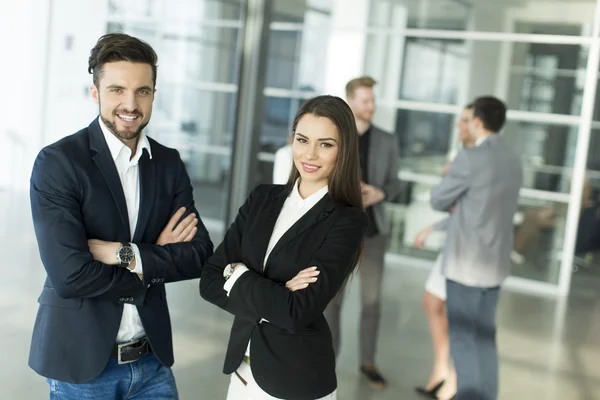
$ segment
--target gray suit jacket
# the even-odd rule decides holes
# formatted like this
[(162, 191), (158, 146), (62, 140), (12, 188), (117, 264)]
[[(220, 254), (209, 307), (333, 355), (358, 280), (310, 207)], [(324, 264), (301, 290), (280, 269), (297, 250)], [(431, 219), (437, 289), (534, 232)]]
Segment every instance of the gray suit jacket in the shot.
[(454, 211), (451, 215), (443, 253), (442, 266), (445, 275), (448, 279), (465, 285), (479, 287), (492, 287), (499, 286), (509, 274), (511, 264), (510, 257), (513, 244), (513, 217), (516, 211), (518, 198), (522, 180), (522, 166), (518, 155), (504, 143), (503, 138), (497, 135), (491, 135), (477, 147), (462, 150), (457, 156), (448, 173), (439, 185), (432, 190), (431, 203), (434, 209), (446, 212), (455, 205)]
[[(402, 193), (404, 189), (402, 184), (398, 178), (398, 146), (394, 135), (388, 133), (373, 125), (372, 124), (370, 135), (367, 172), (367, 183), (383, 190), (385, 194), (385, 201), (396, 201)], [(389, 233), (389, 220), (385, 208), (384, 201), (373, 206), (373, 213), (375, 221), (379, 234), (384, 235)]]

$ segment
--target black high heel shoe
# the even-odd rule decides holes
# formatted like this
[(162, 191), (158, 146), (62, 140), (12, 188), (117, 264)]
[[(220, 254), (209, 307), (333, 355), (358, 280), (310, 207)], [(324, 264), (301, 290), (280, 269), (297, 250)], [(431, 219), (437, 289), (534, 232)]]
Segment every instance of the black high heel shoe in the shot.
[(442, 380), (430, 390), (427, 390), (423, 387), (419, 387), (415, 388), (415, 391), (420, 394), (428, 397), (433, 399), (437, 399), (436, 393), (437, 395), (437, 393), (445, 383), (445, 380)]

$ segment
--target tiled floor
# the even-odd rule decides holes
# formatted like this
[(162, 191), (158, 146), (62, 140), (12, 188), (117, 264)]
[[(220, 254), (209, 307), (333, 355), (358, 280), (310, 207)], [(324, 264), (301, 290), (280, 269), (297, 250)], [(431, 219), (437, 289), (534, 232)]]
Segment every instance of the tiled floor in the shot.
[[(566, 301), (508, 292), (502, 294), (498, 321), (501, 364), (501, 400), (555, 399), (584, 400), (600, 399), (600, 286), (589, 272), (587, 276), (576, 276), (574, 294)], [(426, 321), (420, 307), (427, 270), (389, 265), (386, 272), (383, 305), (383, 319), (379, 349), (379, 363), (390, 382), (390, 388), (382, 392), (373, 392), (360, 378), (357, 371), (358, 278), (353, 283), (343, 313), (345, 331), (338, 368), (340, 400), (393, 399), (419, 400), (412, 387), (423, 383), (429, 372), (432, 355)], [(27, 367), (29, 343), (37, 305), (36, 301), (44, 278), (31, 228), (27, 197), (14, 197), (1, 192), (4, 214), (0, 214), (0, 249), (2, 256), (2, 278), (0, 282), (0, 340), (4, 362), (0, 368), (0, 399), (19, 400), (48, 398), (46, 382)], [(232, 317), (203, 301), (198, 294), (197, 281), (168, 285), (168, 297), (173, 322), (176, 359), (174, 370), (182, 399), (224, 399), (229, 379), (220, 372)]]

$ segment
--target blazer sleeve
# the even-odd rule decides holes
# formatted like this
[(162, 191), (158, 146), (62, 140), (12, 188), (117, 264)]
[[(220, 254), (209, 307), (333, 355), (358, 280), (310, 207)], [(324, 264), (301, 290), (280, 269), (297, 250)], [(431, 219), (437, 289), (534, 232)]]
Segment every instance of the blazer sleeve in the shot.
[(431, 204), (434, 209), (440, 211), (449, 211), (455, 204), (468, 190), (470, 182), (470, 168), (468, 156), (465, 150), (461, 150), (454, 161), (451, 165), (448, 173), (436, 187), (434, 187), (431, 193)]
[(46, 147), (39, 154), (35, 161), (30, 182), (30, 196), (33, 224), (43, 265), (58, 295), (63, 298), (99, 298), (117, 301), (119, 297), (136, 295), (136, 299), (142, 299), (146, 289), (138, 277), (125, 269), (95, 261), (89, 250), (87, 233), (83, 221), (80, 202), (80, 187), (74, 168), (66, 156), (60, 149), (53, 147)]
[(352, 263), (356, 261), (357, 254), (362, 245), (368, 222), (366, 214), (355, 208), (347, 208), (342, 211), (333, 227), (329, 231), (320, 247), (313, 256), (312, 260), (307, 267), (316, 266), (320, 272), (317, 281), (303, 290), (292, 292), (287, 289), (284, 284), (275, 282), (252, 271), (245, 272), (238, 280), (229, 293), (229, 301), (225, 309), (237, 310), (242, 309), (246, 315), (250, 315), (255, 320), (263, 318), (271, 323), (292, 333), (299, 332), (322, 315), (326, 307), (339, 291), (348, 276)]
[(450, 216), (449, 216), (445, 218), (432, 225), (432, 229), (438, 231), (446, 231), (450, 223)]
[(171, 211), (172, 216), (180, 207), (186, 207), (184, 218), (191, 213), (195, 213), (199, 220), (195, 237), (190, 242), (169, 244), (162, 246), (149, 243), (137, 243), (143, 264), (143, 278), (146, 285), (155, 282), (173, 282), (190, 279), (199, 278), (203, 267), (208, 259), (213, 253), (213, 244), (196, 208), (193, 197), (193, 191), (189, 177), (181, 159), (177, 152), (177, 181), (173, 204)]
[(237, 305), (230, 302), (224, 287), (226, 281), (223, 276), (223, 271), (228, 264), (242, 261), (241, 250), (242, 237), (253, 202), (259, 189), (255, 188), (251, 193), (246, 201), (239, 210), (235, 220), (227, 231), (222, 242), (217, 248), (214, 254), (207, 262), (202, 272), (202, 276), (200, 280), (200, 293), (202, 297), (209, 302), (239, 317), (251, 320), (258, 320), (245, 305)]
[(385, 201), (393, 202), (398, 200), (404, 191), (407, 185), (398, 178), (399, 169), (398, 164), (399, 155), (398, 146), (394, 135), (383, 133), (384, 135), (389, 136), (389, 143), (388, 147), (389, 151), (388, 156), (388, 164), (386, 172), (386, 178), (384, 186), (381, 188), (385, 194)]

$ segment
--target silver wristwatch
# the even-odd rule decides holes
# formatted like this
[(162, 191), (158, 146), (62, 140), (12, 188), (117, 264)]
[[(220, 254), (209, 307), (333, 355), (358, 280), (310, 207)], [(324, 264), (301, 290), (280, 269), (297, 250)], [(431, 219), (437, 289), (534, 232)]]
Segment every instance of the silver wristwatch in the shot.
[(232, 276), (235, 270), (236, 266), (240, 265), (240, 263), (231, 263), (226, 266), (223, 272), (223, 276), (226, 281)]

